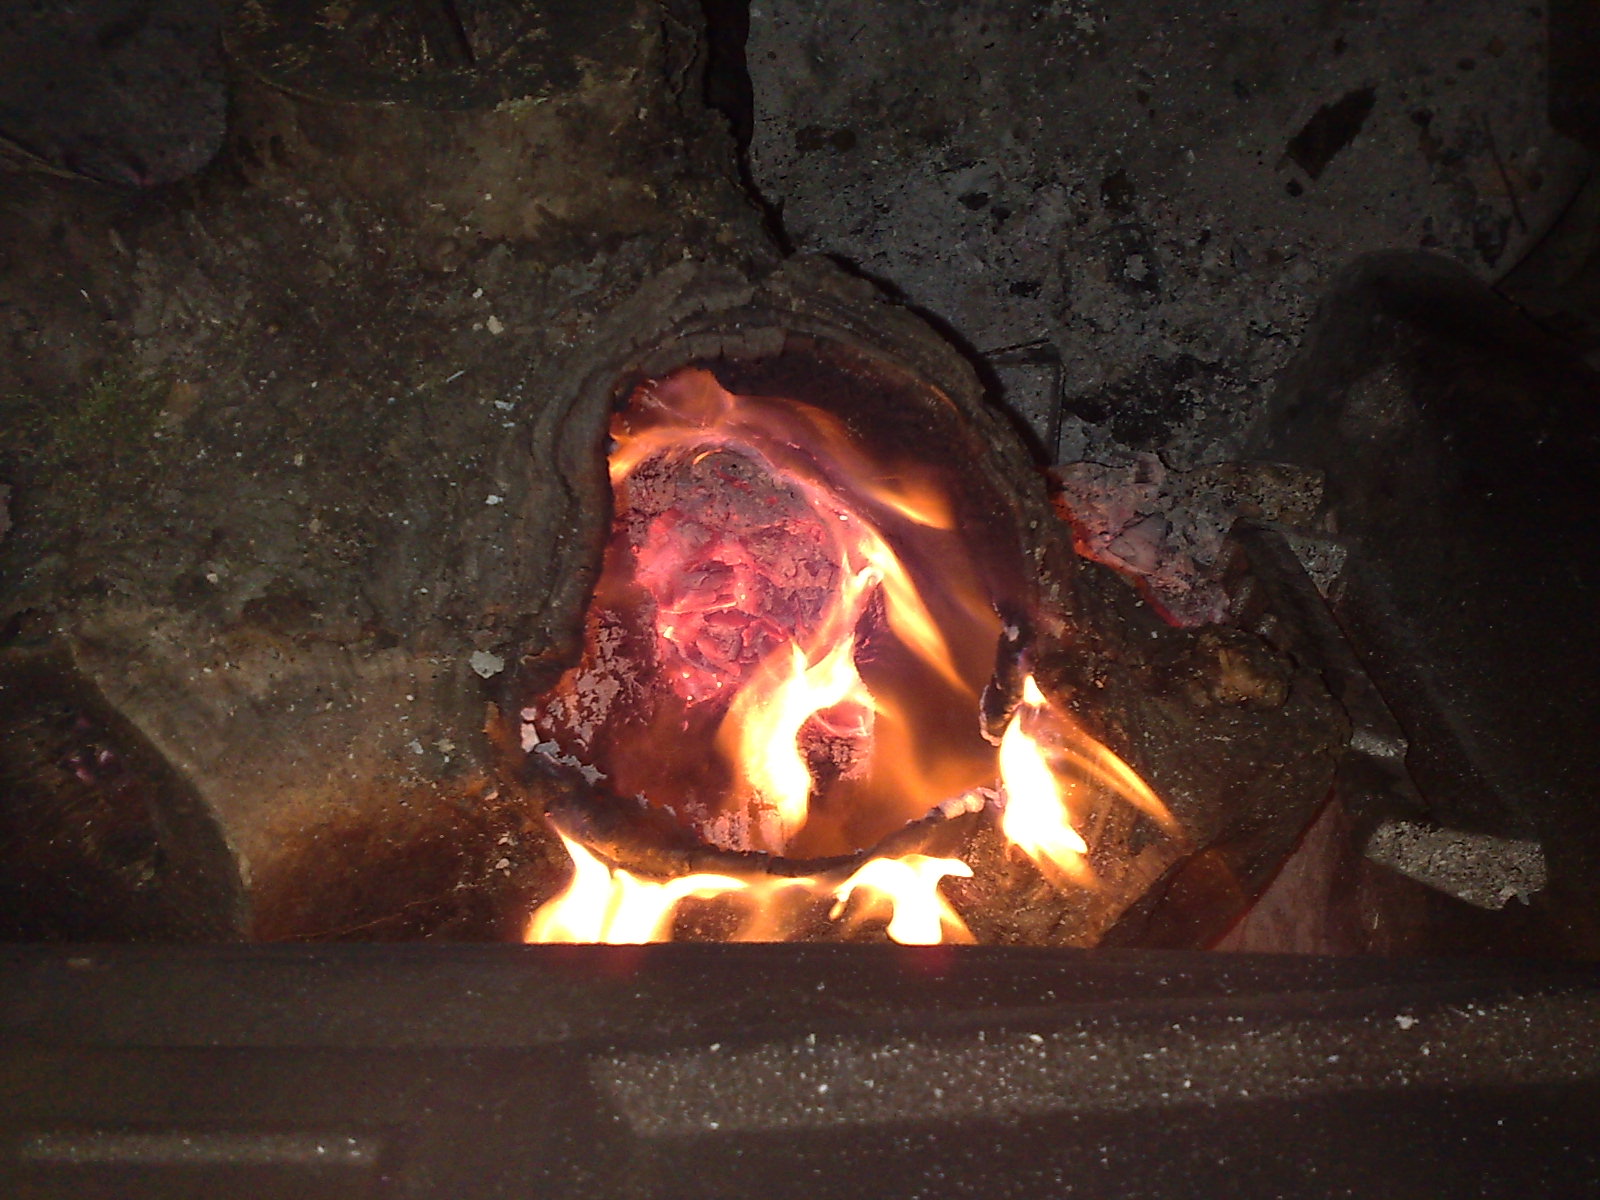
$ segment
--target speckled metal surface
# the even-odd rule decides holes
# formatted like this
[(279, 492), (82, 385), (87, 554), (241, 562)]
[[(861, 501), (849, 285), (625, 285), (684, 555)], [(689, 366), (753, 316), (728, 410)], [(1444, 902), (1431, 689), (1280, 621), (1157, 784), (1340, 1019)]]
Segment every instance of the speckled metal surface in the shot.
[(869, 947), (663, 946), (482, 948), (8, 949), (0, 960), (0, 1179), (14, 1195), (489, 1196), (970, 1196), (1579, 1195), (1600, 1183), (1590, 1118), (1600, 1094), (1600, 973), (1588, 966), (1168, 954)]

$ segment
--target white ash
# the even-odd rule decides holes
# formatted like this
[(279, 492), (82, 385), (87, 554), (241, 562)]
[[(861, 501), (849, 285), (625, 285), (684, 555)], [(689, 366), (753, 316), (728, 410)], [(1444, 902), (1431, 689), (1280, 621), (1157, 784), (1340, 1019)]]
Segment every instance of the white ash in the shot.
[(548, 761), (577, 770), (587, 783), (593, 784), (601, 782), (605, 777), (598, 769), (579, 760), (575, 756), (563, 753), (556, 742), (537, 742), (529, 743), (530, 732), (533, 728), (531, 723), (523, 725), (523, 750), (538, 754)]
[(1539, 841), (1465, 832), (1410, 821), (1392, 820), (1380, 825), (1367, 844), (1366, 856), (1372, 861), (1481, 908), (1501, 909), (1514, 897), (1523, 902), (1546, 886), (1546, 865)]
[(703, 840), (715, 846), (738, 851), (781, 845), (783, 830), (765, 819), (757, 829), (753, 826), (751, 813), (743, 808), (723, 810), (696, 824)]
[(1289, 531), (1284, 539), (1323, 598), (1331, 598), (1344, 571), (1348, 550), (1345, 544), (1331, 537)]
[(487, 679), (499, 674), (505, 668), (505, 661), (503, 657), (487, 651), (479, 650), (473, 652), (469, 659), (469, 664), (472, 670), (482, 678)]
[(636, 680), (637, 668), (630, 657), (628, 638), (619, 618), (605, 611), (592, 616), (588, 650), (583, 660), (544, 701), (543, 720), (546, 729), (560, 729), (576, 750), (586, 750), (594, 745), (599, 732), (606, 728), (619, 701), (641, 706), (646, 702), (641, 685)]
[(1314, 524), (1323, 497), (1320, 473), (1273, 463), (1221, 463), (1185, 471), (1170, 469), (1156, 454), (1128, 453), (1108, 462), (1081, 462), (1062, 465), (1054, 473), (1060, 485), (1059, 504), (1074, 527), (1080, 553), (1141, 579), (1157, 602), (1180, 624), (1190, 626), (1222, 621), (1228, 603), (1220, 579), (1225, 539), (1236, 519), (1249, 516), (1304, 528)]
[(988, 805), (1000, 803), (999, 793), (994, 789), (979, 787), (942, 801), (929, 810), (928, 817), (942, 817), (947, 819), (981, 811)]

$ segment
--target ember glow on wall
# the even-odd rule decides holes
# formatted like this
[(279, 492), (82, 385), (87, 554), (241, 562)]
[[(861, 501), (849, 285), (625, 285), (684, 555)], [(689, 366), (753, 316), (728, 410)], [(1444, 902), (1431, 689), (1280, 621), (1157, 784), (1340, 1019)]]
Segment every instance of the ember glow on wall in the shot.
[(825, 388), (815, 400), (731, 391), (705, 366), (691, 366), (638, 385), (611, 421), (608, 463), (614, 502), (612, 532), (587, 620), (585, 654), (552, 691), (523, 711), (523, 749), (582, 770), (608, 799), (663, 813), (710, 848), (848, 865), (803, 876), (719, 872), (650, 880), (605, 863), (568, 830), (560, 830), (575, 864), (572, 884), (529, 928), (533, 940), (643, 941), (671, 937), (673, 912), (684, 902), (731, 897), (743, 912), (729, 937), (783, 938), (794, 928), (784, 909), (826, 900), (833, 921), (880, 915), (897, 941), (966, 940), (966, 927), (937, 891), (941, 878), (972, 873), (963, 860), (910, 852), (871, 854), (887, 836), (930, 813), (993, 811), (1009, 838), (1065, 885), (1091, 886), (1080, 833), (1091, 797), (1110, 789), (1166, 821), (1163, 807), (1131, 771), (1059, 713), (1018, 670), (989, 731), (981, 715), (993, 707), (1002, 612), (1020, 611), (1023, 571), (1014, 533), (985, 520), (984, 481), (967, 477), (939, 432), (882, 412), (831, 410)]

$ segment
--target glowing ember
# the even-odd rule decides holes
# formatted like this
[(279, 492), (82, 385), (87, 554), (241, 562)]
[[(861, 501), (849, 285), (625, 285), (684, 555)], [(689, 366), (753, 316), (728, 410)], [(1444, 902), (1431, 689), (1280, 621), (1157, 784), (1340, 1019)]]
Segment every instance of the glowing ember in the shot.
[(999, 620), (940, 489), (926, 467), (869, 458), (837, 418), (807, 404), (727, 393), (707, 371), (690, 369), (645, 386), (613, 421), (610, 472), (615, 500), (614, 534), (596, 596), (585, 659), (532, 714), (532, 740), (603, 772), (612, 790), (666, 810), (708, 842), (728, 848), (820, 857), (856, 852), (944, 800), (993, 779), (992, 751), (970, 718), (987, 675)]
[[(999, 630), (995, 597), (974, 564), (932, 470), (870, 456), (835, 416), (802, 403), (730, 394), (704, 370), (687, 369), (645, 386), (613, 420), (610, 472), (616, 504), (615, 533), (596, 595), (585, 658), (527, 718), (524, 746), (600, 771), (612, 792), (670, 812), (712, 845), (801, 856), (853, 853), (952, 798), (1002, 786), (1002, 833), (1051, 875), (1088, 886), (1087, 846), (1073, 819), (1109, 794), (1135, 805), (1169, 831), (1172, 818), (1133, 771), (1049, 704), (1030, 675), (997, 750), (982, 739), (977, 715)], [(738, 916), (737, 939), (793, 937), (798, 909), (832, 899), (831, 922), (885, 921), (890, 938), (907, 943), (972, 940), (966, 926), (939, 890), (942, 879), (973, 874), (965, 861), (917, 854), (870, 858), (846, 880), (707, 874), (653, 881), (606, 864), (564, 834), (575, 868), (569, 887), (532, 917), (528, 941), (668, 941), (685, 900), (711, 901)]]

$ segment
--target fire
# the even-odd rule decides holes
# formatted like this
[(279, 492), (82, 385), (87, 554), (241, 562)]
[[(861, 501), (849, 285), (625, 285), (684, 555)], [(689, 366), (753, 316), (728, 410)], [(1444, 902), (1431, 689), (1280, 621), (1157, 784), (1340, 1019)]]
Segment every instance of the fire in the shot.
[(882, 919), (891, 940), (910, 945), (973, 940), (963, 921), (938, 891), (938, 883), (949, 875), (971, 877), (971, 868), (959, 860), (912, 854), (899, 858), (871, 858), (842, 882), (831, 884), (822, 877), (731, 876), (704, 872), (662, 880), (650, 880), (621, 868), (608, 866), (573, 838), (560, 834), (575, 867), (567, 889), (535, 912), (525, 932), (525, 942), (635, 944), (672, 940), (673, 921), (682, 900), (732, 897), (744, 918), (732, 940), (775, 940), (770, 917), (788, 892), (792, 901), (833, 899), (828, 918), (836, 922), (854, 907), (853, 923)]
[(1006, 838), (1048, 871), (1057, 871), (1080, 885), (1091, 886), (1094, 879), (1086, 860), (1088, 845), (1072, 823), (1073, 801), (1086, 789), (1106, 790), (1137, 807), (1171, 834), (1178, 826), (1165, 806), (1136, 773), (1114, 753), (1079, 729), (1066, 715), (1050, 705), (1031, 673), (1023, 682), (1021, 700), (1001, 740), (998, 757), (1005, 804), (1000, 826)]
[(1042, 744), (1026, 727), (1048, 712), (1046, 701), (1031, 674), (1025, 680), (1021, 702), (1006, 729), (999, 748), (999, 768), (1006, 802), (1001, 825), (1007, 838), (1041, 865), (1058, 869), (1077, 882), (1086, 884), (1093, 878), (1085, 861), (1089, 846), (1071, 823), (1069, 800), (1074, 790), (1074, 780), (1059, 777), (1048, 764)]
[(900, 944), (921, 945), (942, 943), (947, 933), (955, 941), (971, 942), (973, 938), (962, 919), (936, 889), (944, 876), (972, 877), (972, 868), (959, 859), (939, 858), (915, 853), (899, 858), (873, 858), (863, 865), (836, 893), (837, 902), (829, 915), (836, 918), (845, 912), (847, 903), (858, 891), (866, 895), (869, 915), (881, 915), (888, 910), (887, 934)]
[(810, 665), (799, 645), (791, 643), (787, 656), (780, 652), (762, 664), (755, 677), (730, 707), (718, 739), (753, 792), (757, 808), (769, 809), (776, 823), (763, 830), (763, 841), (770, 845), (786, 846), (805, 822), (814, 777), (801, 749), (801, 731), (809, 721), (851, 699), (862, 712), (871, 712), (871, 697), (862, 684), (854, 662), (855, 638), (849, 637), (835, 645), (820, 662)]
[[(1135, 772), (1049, 703), (1030, 674), (997, 750), (981, 738), (977, 715), (1000, 625), (991, 596), (960, 535), (948, 491), (931, 471), (870, 455), (836, 416), (807, 404), (731, 394), (708, 371), (689, 369), (643, 387), (613, 422), (609, 464), (618, 524), (596, 599), (621, 614), (544, 710), (528, 710), (535, 743), (602, 770), (616, 793), (671, 811), (705, 839), (726, 848), (808, 857), (848, 854), (952, 798), (1001, 788), (1000, 830), (1049, 875), (1089, 887), (1088, 847), (1074, 819), (1108, 794), (1134, 805), (1170, 831), (1172, 818)], [(966, 861), (917, 854), (868, 858), (848, 877), (705, 874), (650, 880), (605, 862), (563, 832), (574, 866), (570, 886), (532, 916), (527, 941), (669, 941), (685, 901), (712, 901), (738, 916), (737, 939), (792, 937), (795, 911), (831, 900), (826, 919), (847, 924), (882, 920), (891, 939), (910, 944), (973, 939), (940, 888), (943, 880), (973, 875)], [(614, 666), (600, 650), (626, 644), (644, 645), (658, 684), (640, 686), (632, 662)], [(620, 695), (638, 697), (611, 734), (607, 714)]]
[(709, 898), (745, 889), (746, 882), (732, 877), (712, 874), (694, 874), (656, 882), (608, 867), (580, 844), (561, 833), (575, 870), (566, 890), (534, 914), (524, 940), (528, 942), (639, 943), (667, 940), (671, 917), (681, 901), (688, 898)]
[[(615, 593), (644, 601), (661, 679), (681, 706), (666, 706), (640, 745), (680, 739), (690, 728), (713, 727), (714, 767), (726, 780), (718, 797), (667, 798), (651, 764), (625, 771), (626, 787), (680, 813), (707, 838), (728, 848), (831, 855), (876, 838), (984, 775), (975, 729), (960, 738), (894, 737), (915, 724), (900, 719), (930, 687), (948, 693), (937, 702), (957, 708), (972, 704), (983, 684), (983, 655), (956, 655), (950, 637), (977, 648), (992, 644), (996, 619), (962, 554), (954, 513), (938, 482), (912, 467), (867, 457), (838, 418), (813, 406), (730, 394), (706, 371), (688, 370), (646, 387), (613, 423), (610, 475), (628, 551), (608, 566)], [(908, 547), (940, 567), (954, 565), (939, 619), (903, 551)], [(886, 654), (910, 660), (905, 669), (868, 680), (862, 662)], [(880, 829), (846, 830), (838, 812), (883, 810)], [(906, 761), (935, 759), (932, 771), (907, 771)], [(835, 813), (813, 822), (819, 801), (827, 800)]]

